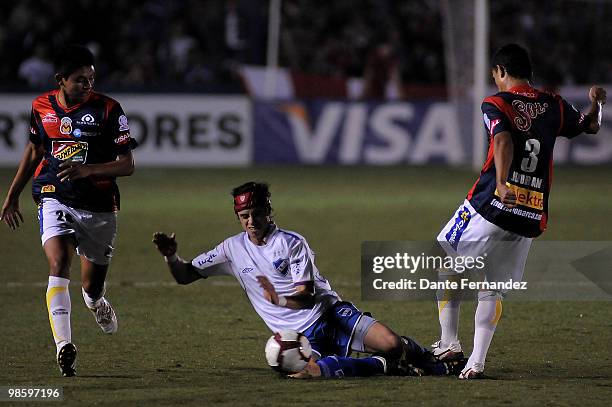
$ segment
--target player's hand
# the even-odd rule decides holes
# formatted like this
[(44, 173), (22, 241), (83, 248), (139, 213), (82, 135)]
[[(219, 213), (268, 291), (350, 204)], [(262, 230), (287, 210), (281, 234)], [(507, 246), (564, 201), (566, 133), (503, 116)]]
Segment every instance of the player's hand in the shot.
[(177, 250), (177, 243), (175, 239), (175, 233), (173, 233), (169, 236), (161, 231), (154, 233), (152, 242), (155, 244), (159, 252), (163, 255), (167, 257), (171, 256), (175, 254)]
[(73, 181), (79, 179), (85, 178), (93, 174), (91, 169), (88, 165), (67, 161), (63, 161), (58, 167), (63, 170), (57, 174), (58, 178), (60, 178), (61, 182), (69, 181)]
[(264, 298), (269, 301), (273, 304), (278, 305), (279, 301), (278, 295), (274, 287), (267, 277), (262, 275), (256, 276), (256, 277), (260, 285), (264, 291)]
[(14, 230), (20, 226), (20, 224), (24, 222), (24, 218), (20, 212), (18, 199), (14, 199), (7, 197), (4, 203), (0, 212), (0, 220), (4, 221), (10, 229)]
[(501, 185), (497, 185), (497, 192), (499, 196), (501, 201), (506, 207), (511, 208), (515, 207), (517, 199), (515, 192), (506, 185)]
[(600, 102), (605, 105), (607, 99), (607, 95), (606, 90), (600, 87), (594, 86), (592, 86), (589, 91), (589, 98), (591, 102)]

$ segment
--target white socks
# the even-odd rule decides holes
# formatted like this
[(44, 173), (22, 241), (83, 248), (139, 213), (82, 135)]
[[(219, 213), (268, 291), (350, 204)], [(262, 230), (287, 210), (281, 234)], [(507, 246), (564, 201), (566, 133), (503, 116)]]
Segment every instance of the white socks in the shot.
[(474, 348), (466, 366), (469, 367), (478, 364), (484, 367), (485, 359), (502, 312), (502, 302), (501, 298), (497, 293), (491, 292), (480, 292), (479, 299), (475, 315)]
[(71, 304), (68, 287), (71, 280), (59, 277), (49, 276), (47, 292), (46, 293), (46, 300), (48, 311), (50, 324), (58, 352), (64, 344), (71, 342), (71, 328), (70, 324)]
[[(475, 314), (475, 321), (474, 344), (472, 353), (467, 363), (466, 367), (471, 367), (476, 364), (483, 370), (487, 353), (493, 338), (497, 324), (501, 316), (502, 310), (502, 298), (499, 293), (488, 291), (479, 293), (479, 299)], [(460, 300), (438, 300), (439, 320), (441, 329), (440, 348), (448, 348), (459, 343), (458, 336), (459, 315), (460, 307)]]
[(440, 348), (446, 348), (454, 344), (459, 342), (458, 337), (459, 314), (460, 308), (460, 300), (440, 300), (438, 303), (439, 319), (441, 330), (441, 337)]
[(85, 303), (88, 308), (92, 310), (97, 308), (100, 304), (100, 300), (103, 298), (106, 291), (106, 285), (105, 283), (101, 292), (97, 298), (94, 298), (90, 297), (88, 293), (82, 288), (82, 295)]

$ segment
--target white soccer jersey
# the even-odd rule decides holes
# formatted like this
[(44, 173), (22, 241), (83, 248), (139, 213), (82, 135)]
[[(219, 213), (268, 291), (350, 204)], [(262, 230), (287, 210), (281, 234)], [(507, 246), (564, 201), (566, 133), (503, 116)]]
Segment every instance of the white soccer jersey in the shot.
[[(265, 245), (259, 246), (252, 243), (245, 231), (225, 240), (211, 251), (203, 253), (192, 260), (192, 264), (203, 277), (218, 275), (233, 275), (241, 285), (255, 310), (273, 332), (283, 329), (293, 329), (301, 333), (318, 320), (328, 307), (338, 301), (339, 297), (331, 288), (328, 282), (319, 272), (314, 263), (314, 254), (305, 239), (297, 233), (282, 230), (273, 225), (273, 229), (269, 234)], [(296, 310), (272, 304), (264, 296), (264, 291), (257, 280), (258, 275), (266, 276), (274, 287), (279, 296), (290, 296), (295, 294), (295, 286), (310, 282), (314, 282), (316, 302), (314, 308)]]

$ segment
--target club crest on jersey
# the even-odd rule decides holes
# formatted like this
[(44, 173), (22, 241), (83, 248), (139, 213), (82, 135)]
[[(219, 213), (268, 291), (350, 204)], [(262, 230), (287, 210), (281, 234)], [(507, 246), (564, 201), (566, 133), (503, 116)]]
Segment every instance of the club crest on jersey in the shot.
[(48, 112), (50, 113), (46, 113), (42, 119), (42, 123), (57, 123), (58, 120), (56, 114), (53, 112)]
[(446, 239), (455, 250), (456, 250), (460, 239), (468, 224), (471, 218), (471, 215), (468, 209), (464, 206), (459, 212), (459, 213), (452, 228), (445, 236)]
[(84, 163), (86, 161), (88, 148), (88, 142), (72, 141), (52, 141), (52, 155), (59, 160), (63, 161), (68, 160), (72, 162), (80, 163)]
[(283, 258), (285, 259), (278, 259), (273, 262), (274, 267), (276, 271), (283, 275), (286, 275), (288, 270), (289, 263), (289, 259), (287, 258)]
[(41, 188), (41, 193), (54, 193), (55, 191), (55, 186), (53, 185), (46, 185)]
[(127, 117), (125, 115), (121, 115), (118, 119), (119, 128), (118, 131), (120, 132), (124, 131), (128, 131), (130, 129), (129, 126)]
[(70, 135), (72, 132), (72, 120), (68, 117), (62, 117), (60, 124), (60, 132), (61, 134)]

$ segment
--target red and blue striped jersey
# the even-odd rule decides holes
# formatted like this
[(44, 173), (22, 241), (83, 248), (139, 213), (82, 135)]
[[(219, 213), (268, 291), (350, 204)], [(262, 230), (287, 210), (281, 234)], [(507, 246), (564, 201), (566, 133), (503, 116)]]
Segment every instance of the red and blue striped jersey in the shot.
[(62, 182), (56, 175), (61, 171), (59, 165), (65, 160), (86, 164), (105, 163), (115, 161), (118, 155), (125, 154), (137, 145), (135, 140), (130, 137), (128, 121), (119, 103), (107, 96), (94, 92), (82, 103), (69, 108), (62, 107), (57, 99), (58, 89), (39, 96), (32, 103), (29, 140), (36, 145), (42, 145), (44, 149), (44, 156), (35, 173), (32, 185), (33, 199), (38, 203), (43, 197), (52, 197), (69, 206), (94, 212), (111, 212), (119, 209), (119, 191), (114, 177), (102, 176), (93, 176), (83, 179)]
[[(528, 237), (537, 237), (546, 229), (549, 195), (552, 181), (553, 151), (557, 136), (573, 138), (585, 130), (586, 122), (585, 117), (575, 108), (559, 96), (524, 85), (485, 98), (481, 107), (489, 144), (487, 157), (479, 177), (467, 195), (467, 199), (477, 212), (489, 221), (506, 230)], [(510, 132), (513, 143), (513, 157), (507, 181), (507, 185), (517, 194), (517, 206), (511, 209), (502, 204), (496, 189), (496, 170), (494, 160), (494, 137), (502, 131)]]

